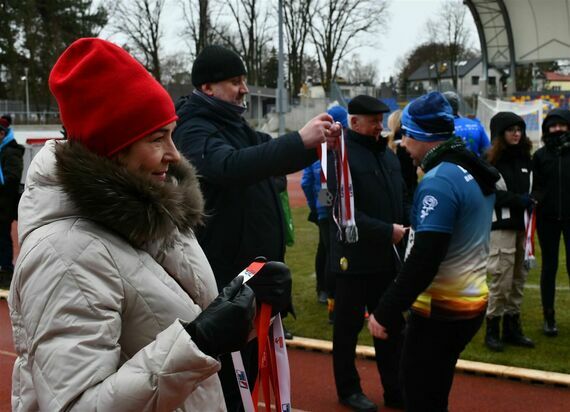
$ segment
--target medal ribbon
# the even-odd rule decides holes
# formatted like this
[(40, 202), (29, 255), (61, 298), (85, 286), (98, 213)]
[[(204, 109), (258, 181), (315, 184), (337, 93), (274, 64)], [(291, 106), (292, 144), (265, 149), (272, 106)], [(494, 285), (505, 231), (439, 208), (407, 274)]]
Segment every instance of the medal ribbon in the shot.
[(341, 127), (340, 146), (340, 150), (336, 149), (335, 154), (335, 168), (337, 176), (337, 196), (335, 200), (335, 206), (333, 210), (333, 218), (339, 229), (339, 235), (340, 239), (349, 243), (356, 243), (358, 240), (358, 232), (354, 215), (354, 196), (352, 180), (348, 160), (348, 154), (344, 135), (344, 131)]
[(529, 217), (529, 213), (526, 209), (524, 213), (525, 227), (526, 236), (525, 243), (525, 248), (524, 259), (525, 263), (529, 268), (534, 266), (535, 262), (534, 249), (534, 239), (536, 228), (536, 209), (533, 207)]
[[(266, 410), (269, 410), (268, 406), (271, 402), (270, 388), (273, 389), (276, 411), (290, 411), (290, 371), (281, 318), (278, 313), (272, 322), (271, 315), (272, 309), (270, 305), (263, 303), (260, 310), (255, 319), (255, 323), (258, 340), (258, 369), (257, 380), (251, 393), (240, 352), (236, 351), (231, 353), (237, 381), (245, 412), (258, 412), (259, 386), (263, 387), (263, 393)], [(244, 276), (244, 284), (259, 272), (266, 262), (253, 262), (237, 276)]]
[(328, 190), (327, 185), (327, 166), (328, 168), (327, 160), (328, 162), (327, 155), (327, 143), (323, 142), (320, 147), (317, 147), (317, 152), (319, 159), (320, 157), (321, 169), (320, 174), (321, 190)]

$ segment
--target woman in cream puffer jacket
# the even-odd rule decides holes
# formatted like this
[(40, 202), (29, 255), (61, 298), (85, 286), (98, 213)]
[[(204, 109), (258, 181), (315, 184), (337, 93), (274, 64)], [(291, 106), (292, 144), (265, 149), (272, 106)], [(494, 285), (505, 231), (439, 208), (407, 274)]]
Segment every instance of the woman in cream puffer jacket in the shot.
[(28, 171), (25, 192), (20, 203), (19, 238), (21, 249), (9, 298), (14, 338), (18, 358), (14, 367), (12, 405), (14, 411), (45, 410), (166, 411), (170, 410), (213, 411), (225, 410), (223, 395), (217, 375), (220, 366), (217, 360), (201, 352), (184, 329), (217, 295), (214, 277), (207, 261), (191, 230), (201, 219), (202, 199), (193, 168), (185, 161), (170, 165), (168, 181), (176, 184), (149, 186), (146, 182), (109, 159), (95, 155), (78, 143), (49, 141), (36, 157)]

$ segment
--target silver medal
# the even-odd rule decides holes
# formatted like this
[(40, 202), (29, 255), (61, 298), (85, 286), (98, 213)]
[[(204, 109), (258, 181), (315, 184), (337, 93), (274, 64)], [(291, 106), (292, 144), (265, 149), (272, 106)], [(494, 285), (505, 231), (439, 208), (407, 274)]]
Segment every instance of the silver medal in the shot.
[(332, 205), (333, 197), (331, 193), (326, 189), (321, 189), (318, 194), (318, 200), (321, 205), (324, 206), (328, 207)]

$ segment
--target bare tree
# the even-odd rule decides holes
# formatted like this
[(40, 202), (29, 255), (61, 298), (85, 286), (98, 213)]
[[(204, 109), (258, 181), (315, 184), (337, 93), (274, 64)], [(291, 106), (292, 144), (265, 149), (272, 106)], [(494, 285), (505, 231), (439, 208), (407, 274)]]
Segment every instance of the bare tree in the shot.
[(366, 64), (362, 62), (359, 55), (354, 55), (349, 61), (345, 61), (341, 68), (341, 70), (345, 78), (352, 84), (361, 84), (371, 86), (375, 85), (378, 75), (376, 64), (370, 63)]
[(194, 56), (198, 55), (203, 48), (210, 43), (209, 40), (209, 35), (211, 32), (210, 4), (209, 0), (180, 0), (179, 3), (182, 9), (182, 16), (185, 26), (182, 32), (183, 38), (189, 39), (186, 41), (193, 51), (191, 52)]
[[(228, 25), (220, 21), (219, 17), (220, 11), (214, 12), (211, 0), (178, 0), (182, 11), (182, 18), (184, 22), (184, 27), (181, 34), (190, 51), (190, 56), (195, 57), (201, 52), (204, 47), (214, 44), (227, 44), (227, 38), (231, 38)], [(226, 38), (225, 41), (222, 37)]]
[(358, 41), (361, 34), (374, 32), (381, 27), (387, 16), (387, 0), (320, 0), (317, 6), (311, 32), (312, 39), (318, 53), (322, 84), (327, 92), (330, 88), (330, 83), (335, 77), (342, 59), (358, 47), (364, 45), (363, 41)]
[(124, 0), (118, 4), (115, 13), (115, 22), (114, 27), (117, 32), (123, 33), (127, 36), (129, 47), (135, 56), (141, 59), (142, 63), (157, 80), (161, 82), (161, 66), (160, 59), (161, 41), (163, 34), (160, 23), (161, 17), (165, 4), (165, 0), (142, 0), (126, 1)]
[(269, 19), (266, 11), (261, 10), (260, 4), (263, 3), (259, 0), (220, 0), (219, 6), (228, 9), (230, 14), (231, 19), (235, 21), (236, 31), (221, 30), (217, 27), (212, 27), (224, 44), (231, 48), (243, 57), (248, 73), (248, 80), (253, 84), (258, 84), (262, 78), (262, 69), (264, 58), (264, 53), (268, 52), (268, 44), (270, 40), (268, 32), (270, 19)]
[(465, 58), (469, 51), (469, 45), (470, 35), (465, 23), (467, 12), (467, 7), (463, 5), (462, 1), (456, 0), (446, 0), (442, 6), (441, 11), (437, 19), (428, 21), (426, 25), (429, 35), (431, 43), (440, 43), (446, 45), (446, 51), (445, 55), (439, 56), (434, 56), (438, 62), (448, 64), (451, 75), (454, 88), (457, 88), (458, 80), (458, 63)]
[(294, 96), (299, 92), (304, 80), (303, 75), (305, 47), (307, 38), (309, 34), (312, 20), (315, 10), (316, 0), (284, 0), (283, 6), (285, 31), (287, 41), (288, 65), (288, 76), (291, 94)]

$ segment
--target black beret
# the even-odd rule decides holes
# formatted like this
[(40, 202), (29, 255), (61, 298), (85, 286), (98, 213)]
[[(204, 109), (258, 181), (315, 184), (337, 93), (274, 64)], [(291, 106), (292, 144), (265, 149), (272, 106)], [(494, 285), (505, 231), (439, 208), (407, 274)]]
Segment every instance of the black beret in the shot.
[(351, 115), (371, 115), (389, 112), (390, 111), (389, 107), (379, 100), (371, 96), (365, 95), (358, 95), (349, 101), (348, 106), (348, 113)]
[(247, 74), (246, 68), (242, 60), (238, 54), (231, 50), (221, 46), (216, 45), (212, 45), (204, 48), (196, 58), (193, 65), (191, 75), (193, 85), (197, 88), (206, 83), (213, 83), (229, 79), (238, 76)]

